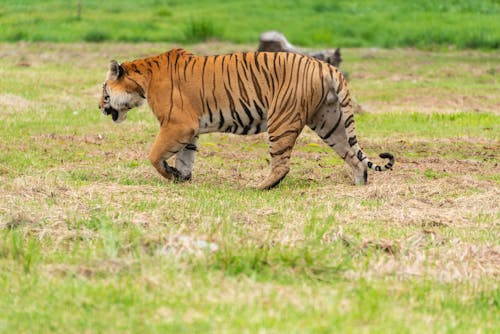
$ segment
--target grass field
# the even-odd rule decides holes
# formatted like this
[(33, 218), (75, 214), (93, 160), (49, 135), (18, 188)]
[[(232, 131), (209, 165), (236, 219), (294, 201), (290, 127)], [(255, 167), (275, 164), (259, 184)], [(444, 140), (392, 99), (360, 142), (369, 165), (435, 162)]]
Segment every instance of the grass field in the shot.
[(82, 0), (79, 12), (77, 0), (3, 0), (0, 4), (0, 41), (102, 42), (109, 41), (136, 42), (176, 42), (191, 43), (208, 39), (225, 40), (240, 43), (254, 43), (264, 30), (280, 30), (294, 43), (307, 46), (346, 47), (393, 47), (406, 46), (424, 48), (469, 48), (498, 49), (500, 45), (500, 3), (496, 0), (443, 0), (438, 2), (431, 0), (408, 1), (368, 0), (344, 0), (340, 1), (306, 0), (273, 1), (263, 0), (241, 1), (207, 0), (202, 1), (184, 0), (152, 0), (134, 1), (112, 0), (105, 1), (93, 0)]
[[(370, 173), (368, 186), (352, 187), (349, 168), (309, 130), (302, 133), (292, 158), (292, 171), (277, 189), (263, 193), (249, 188), (267, 174), (268, 156), (265, 136), (238, 137), (219, 133), (201, 137), (192, 183), (174, 184), (162, 180), (146, 160), (158, 126), (147, 106), (130, 112), (126, 123), (115, 125), (97, 109), (97, 101), (109, 59), (125, 60), (152, 54), (171, 48), (171, 44), (78, 44), (16, 43), (0, 45), (0, 326), (0, 333), (40, 332), (136, 332), (329, 333), (337, 331), (359, 333), (492, 333), (500, 330), (499, 311), (500, 243), (499, 174), (500, 130), (499, 58), (496, 53), (480, 51), (429, 52), (412, 50), (344, 49), (344, 70), (349, 73), (351, 91), (366, 112), (356, 115), (359, 142), (373, 159), (381, 151), (394, 152), (397, 162), (392, 172)], [(252, 48), (256, 46), (215, 43), (190, 45), (190, 49), (201, 54)]]

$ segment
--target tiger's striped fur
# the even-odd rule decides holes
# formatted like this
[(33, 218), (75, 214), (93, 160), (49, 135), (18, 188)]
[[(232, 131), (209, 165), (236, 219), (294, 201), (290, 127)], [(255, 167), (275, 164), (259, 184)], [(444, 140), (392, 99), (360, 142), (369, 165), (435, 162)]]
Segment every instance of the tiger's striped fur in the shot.
[[(391, 169), (395, 158), (389, 153), (384, 153), (379, 156), (390, 160), (383, 166), (374, 165), (362, 151), (356, 138), (350, 94), (343, 76), (335, 67), (307, 56), (291, 53), (252, 52), (210, 56), (195, 56), (181, 49), (175, 49), (160, 55), (121, 64), (112, 61), (103, 88), (103, 93), (99, 106), (106, 115), (111, 114), (115, 123), (124, 120), (128, 110), (139, 105), (146, 99), (160, 124), (160, 130), (149, 156), (153, 165), (161, 175), (169, 179), (184, 180), (190, 179), (199, 135), (211, 132), (226, 132), (245, 135), (268, 131), (271, 160), (271, 172), (259, 185), (259, 189), (269, 189), (278, 184), (289, 171), (292, 149), (305, 124), (313, 130), (346, 161), (353, 171), (355, 184), (366, 184), (368, 168), (380, 171)], [(167, 165), (167, 160), (174, 154), (176, 158), (175, 167)]]

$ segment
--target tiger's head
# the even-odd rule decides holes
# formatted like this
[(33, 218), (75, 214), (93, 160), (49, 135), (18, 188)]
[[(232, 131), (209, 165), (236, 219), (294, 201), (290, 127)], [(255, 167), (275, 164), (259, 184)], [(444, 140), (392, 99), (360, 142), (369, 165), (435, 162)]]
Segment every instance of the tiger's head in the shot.
[(129, 75), (125, 67), (113, 60), (110, 64), (106, 80), (103, 84), (102, 91), (102, 95), (100, 99), (99, 106), (100, 110), (106, 115), (111, 115), (114, 122), (119, 123), (125, 120), (128, 112), (131, 109), (142, 105), (145, 99), (145, 94), (144, 90), (133, 77)]

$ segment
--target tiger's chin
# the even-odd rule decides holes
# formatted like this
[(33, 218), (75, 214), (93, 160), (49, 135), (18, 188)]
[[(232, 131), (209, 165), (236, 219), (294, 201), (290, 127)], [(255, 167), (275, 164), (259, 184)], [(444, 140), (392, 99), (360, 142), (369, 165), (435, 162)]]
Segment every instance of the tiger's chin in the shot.
[(111, 115), (111, 117), (114, 123), (121, 123), (126, 119), (128, 110), (122, 111), (120, 111), (110, 107), (109, 107), (105, 109), (104, 108), (103, 113), (108, 116)]
[(116, 116), (114, 115), (112, 115), (112, 119), (114, 123), (121, 123), (126, 120), (127, 116), (127, 112), (126, 111), (124, 112), (118, 112)]

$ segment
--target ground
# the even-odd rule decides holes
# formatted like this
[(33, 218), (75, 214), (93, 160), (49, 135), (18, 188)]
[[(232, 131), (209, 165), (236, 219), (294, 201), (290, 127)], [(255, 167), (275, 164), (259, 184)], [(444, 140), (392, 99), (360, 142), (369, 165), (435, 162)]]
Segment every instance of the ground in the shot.
[[(344, 49), (342, 69), (348, 74), (351, 91), (365, 111), (356, 115), (356, 127), (360, 144), (374, 161), (380, 152), (392, 152), (397, 159), (393, 171), (381, 173), (370, 172), (368, 186), (353, 187), (349, 168), (311, 131), (305, 130), (293, 151), (291, 173), (276, 190), (261, 192), (250, 188), (266, 175), (269, 160), (265, 135), (243, 137), (217, 133), (201, 137), (192, 181), (181, 185), (162, 180), (146, 159), (159, 125), (147, 106), (131, 112), (126, 122), (116, 126), (96, 108), (109, 59), (121, 61), (154, 54), (175, 46), (163, 44), (15, 44), (0, 45), (0, 185), (0, 290), (0, 330), (23, 332), (48, 328), (52, 331), (208, 331), (326, 331), (337, 329), (370, 332), (397, 332), (498, 331), (500, 256), (499, 202), (500, 102), (498, 79), (500, 60), (494, 52), (448, 50), (435, 52), (406, 49)], [(186, 47), (200, 54), (252, 49), (256, 46), (214, 42)]]

